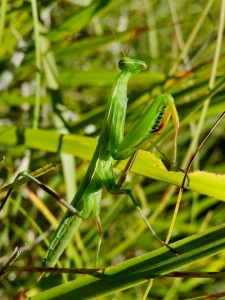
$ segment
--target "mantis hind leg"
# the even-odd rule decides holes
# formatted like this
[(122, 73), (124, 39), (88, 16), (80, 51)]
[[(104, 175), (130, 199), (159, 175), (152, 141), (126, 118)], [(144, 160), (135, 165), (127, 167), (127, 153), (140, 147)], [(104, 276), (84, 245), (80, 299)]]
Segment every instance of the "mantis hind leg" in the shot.
[(107, 190), (112, 194), (124, 194), (128, 195), (134, 204), (137, 210), (142, 217), (148, 228), (151, 232), (154, 237), (159, 241), (162, 246), (166, 246), (173, 254), (178, 255), (178, 253), (171, 247), (167, 244), (158, 236), (153, 228), (147, 219), (140, 207), (138, 203), (135, 199), (133, 195), (131, 190), (129, 189), (122, 189), (114, 188), (116, 189)]
[(113, 176), (113, 172), (112, 168), (107, 169), (107, 172), (105, 168), (101, 168), (101, 175), (104, 180), (104, 184), (106, 187), (109, 193), (114, 194), (125, 194), (129, 196), (137, 210), (144, 220), (148, 228), (151, 232), (154, 237), (159, 241), (161, 245), (165, 246), (172, 252), (177, 255), (177, 252), (173, 249), (167, 244), (158, 236), (149, 222), (145, 216), (138, 203), (133, 195), (131, 190), (129, 189), (121, 189), (121, 187), (126, 179), (127, 175), (128, 175), (133, 164), (137, 154), (139, 150), (139, 148), (137, 148), (131, 156), (128, 161), (124, 169), (121, 174), (120, 178), (119, 179), (117, 184), (115, 181), (115, 177)]
[(25, 171), (21, 171), (16, 177), (9, 189), (0, 206), (0, 211), (2, 210), (6, 202), (13, 190), (17, 187), (19, 179), (22, 177), (27, 178), (25, 179), (30, 180), (32, 181), (42, 189), (46, 192), (54, 199), (69, 210), (72, 214), (79, 216), (79, 211), (74, 207), (68, 203), (57, 194), (32, 175)]
[(99, 235), (99, 239), (97, 249), (95, 264), (95, 268), (97, 268), (99, 256), (101, 245), (103, 236), (103, 232), (101, 222), (101, 220), (99, 216), (96, 216), (95, 219), (96, 224), (98, 229)]

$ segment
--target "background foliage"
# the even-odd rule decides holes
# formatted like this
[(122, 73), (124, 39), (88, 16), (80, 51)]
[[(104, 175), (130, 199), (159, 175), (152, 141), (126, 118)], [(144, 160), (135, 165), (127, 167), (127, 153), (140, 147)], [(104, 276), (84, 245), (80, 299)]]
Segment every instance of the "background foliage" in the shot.
[[(177, 167), (184, 169), (197, 144), (224, 110), (224, 28), (223, 23), (224, 1), (158, 1), (136, 0), (92, 1), (14, 1), (1, 0), (0, 28), (0, 151), (5, 160), (1, 162), (1, 186), (8, 184), (21, 169), (35, 170), (49, 163), (63, 164), (45, 175), (40, 179), (67, 199), (71, 199), (83, 177), (94, 146), (94, 140), (100, 132), (108, 96), (117, 71), (117, 63), (121, 56), (121, 50), (110, 29), (114, 31), (123, 49), (129, 56), (144, 60), (149, 66), (146, 72), (133, 76), (128, 87), (129, 103), (126, 122), (128, 130), (153, 98), (162, 92), (171, 93), (174, 97), (181, 124), (179, 132)], [(16, 265), (41, 266), (47, 242), (63, 214), (62, 209), (51, 199), (30, 183), (14, 192), (8, 205), (1, 214), (1, 233), (0, 237), (1, 263), (5, 262), (16, 246), (24, 242), (28, 245)], [(203, 184), (216, 192), (221, 188), (223, 196), (210, 197), (189, 191), (185, 192), (172, 240), (176, 241), (206, 230), (224, 222), (224, 204), (221, 200), (224, 196), (224, 189), (220, 187), (225, 176), (220, 176), (225, 170), (224, 122), (219, 125), (195, 161), (194, 169), (217, 173), (218, 186), (203, 180)], [(104, 237), (99, 260), (99, 267), (110, 266), (161, 247), (148, 231), (130, 201), (123, 197), (112, 196), (105, 192), (101, 210), (104, 232)], [(159, 236), (164, 240), (170, 224), (177, 195), (176, 188), (163, 181), (177, 183), (175, 179), (176, 173), (166, 172), (168, 179), (154, 181), (149, 161), (149, 177), (130, 174), (127, 185), (134, 191)], [(224, 291), (224, 279), (162, 278), (155, 279), (149, 295), (151, 299), (183, 299)], [(94, 221), (90, 218), (84, 222), (60, 261), (64, 267), (89, 268), (94, 266), (98, 234)], [(23, 290), (29, 290), (29, 296), (58, 285), (66, 280), (60, 275), (52, 275), (36, 283), (37, 274), (11, 272), (1, 279), (1, 299), (10, 299)], [(186, 271), (219, 272), (224, 270), (224, 252), (214, 256), (209, 256), (182, 269)], [(172, 125), (157, 138), (158, 148), (169, 157), (173, 157)], [(141, 299), (146, 288), (145, 283), (115, 294), (113, 299)], [(145, 174), (144, 169), (148, 168), (146, 161), (139, 159), (137, 173)], [(69, 136), (65, 148), (58, 137), (70, 133), (74, 135)], [(148, 144), (146, 150), (156, 151)], [(77, 276), (71, 274), (69, 281)], [(178, 183), (183, 178), (180, 173)]]

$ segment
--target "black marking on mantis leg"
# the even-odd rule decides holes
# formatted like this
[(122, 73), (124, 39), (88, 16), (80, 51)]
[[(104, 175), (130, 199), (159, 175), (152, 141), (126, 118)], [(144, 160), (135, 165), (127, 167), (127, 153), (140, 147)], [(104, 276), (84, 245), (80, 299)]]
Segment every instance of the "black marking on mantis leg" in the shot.
[(162, 127), (162, 122), (165, 112), (166, 108), (167, 108), (166, 106), (162, 106), (157, 114), (155, 119), (154, 124), (152, 127), (152, 131), (151, 129), (150, 133), (154, 133), (159, 131)]

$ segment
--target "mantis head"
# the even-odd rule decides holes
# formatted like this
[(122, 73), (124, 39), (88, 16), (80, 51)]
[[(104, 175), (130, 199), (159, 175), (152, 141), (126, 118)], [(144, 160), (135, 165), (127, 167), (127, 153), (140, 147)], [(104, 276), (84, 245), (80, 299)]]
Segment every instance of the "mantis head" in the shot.
[(146, 63), (140, 60), (134, 59), (132, 59), (128, 57), (123, 57), (123, 58), (119, 60), (118, 66), (121, 71), (129, 72), (134, 73), (138, 73), (146, 69), (147, 67)]

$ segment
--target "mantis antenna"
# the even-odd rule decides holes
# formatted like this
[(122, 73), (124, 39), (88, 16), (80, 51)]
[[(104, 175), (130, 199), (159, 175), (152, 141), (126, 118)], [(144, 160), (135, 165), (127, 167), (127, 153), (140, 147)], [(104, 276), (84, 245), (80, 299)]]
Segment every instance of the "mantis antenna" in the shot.
[(131, 45), (131, 41), (133, 37), (133, 29), (130, 34), (129, 43), (128, 47), (128, 51), (127, 52), (129, 57), (129, 55)]
[(123, 49), (120, 42), (119, 41), (117, 37), (111, 27), (108, 21), (108, 20), (105, 15), (103, 16), (106, 23), (110, 30), (118, 45), (122, 53), (125, 57), (129, 57), (128, 56)]

